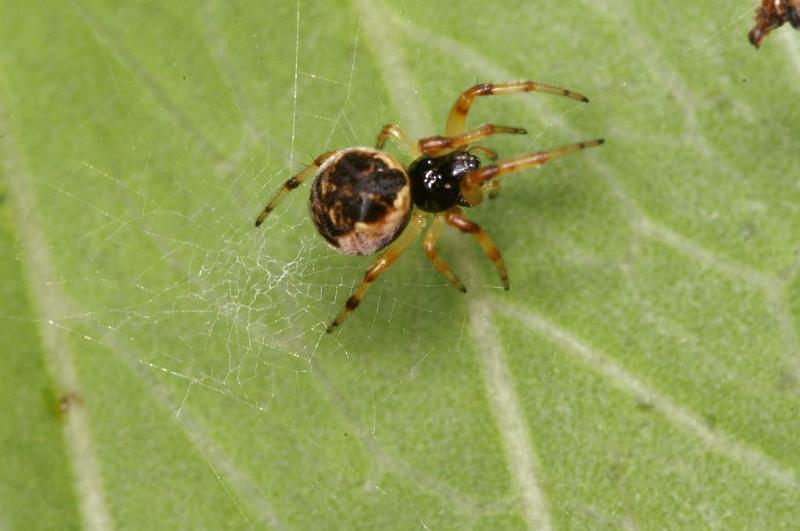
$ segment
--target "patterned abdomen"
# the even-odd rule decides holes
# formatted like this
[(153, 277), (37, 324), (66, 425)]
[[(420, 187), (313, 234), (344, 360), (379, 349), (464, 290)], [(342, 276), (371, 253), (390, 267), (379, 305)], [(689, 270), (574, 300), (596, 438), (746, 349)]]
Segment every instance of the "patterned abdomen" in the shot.
[(388, 154), (371, 148), (359, 147), (342, 150), (325, 162), (318, 170), (311, 190), (310, 203), (311, 216), (319, 232), (334, 249), (345, 254), (368, 255), (383, 249), (397, 237), (408, 224), (411, 214), (411, 198), (409, 178), (403, 166)]

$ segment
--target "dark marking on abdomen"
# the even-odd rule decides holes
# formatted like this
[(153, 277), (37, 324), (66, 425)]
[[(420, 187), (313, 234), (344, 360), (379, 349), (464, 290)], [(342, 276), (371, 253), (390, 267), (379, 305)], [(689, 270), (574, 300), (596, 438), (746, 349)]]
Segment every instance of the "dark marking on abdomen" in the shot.
[(373, 223), (378, 222), (387, 215), (400, 191), (407, 185), (407, 177), (402, 171), (390, 167), (381, 159), (368, 153), (352, 152), (345, 154), (317, 176), (311, 190), (310, 205), (312, 217), (320, 233), (331, 244), (336, 245), (337, 238), (351, 232), (357, 223)]

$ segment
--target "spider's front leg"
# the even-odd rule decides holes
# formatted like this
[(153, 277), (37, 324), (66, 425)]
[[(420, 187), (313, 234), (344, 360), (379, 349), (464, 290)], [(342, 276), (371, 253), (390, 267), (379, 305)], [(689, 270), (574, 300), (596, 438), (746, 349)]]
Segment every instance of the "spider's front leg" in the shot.
[(588, 98), (576, 92), (527, 80), (514, 82), (494, 84), (480, 84), (467, 89), (457, 100), (451, 110), (447, 120), (446, 133), (449, 137), (463, 132), (467, 117), (475, 98), (481, 96), (499, 95), (526, 92), (543, 92), (571, 98), (583, 102), (589, 102)]
[(268, 203), (255, 222), (256, 227), (260, 226), (269, 214), (275, 207), (288, 193), (301, 185), (308, 177), (312, 176), (321, 165), (329, 158), (337, 152), (335, 151), (328, 151), (316, 158), (313, 163), (309, 165), (294, 176), (288, 179)]
[(461, 191), (463, 196), (472, 207), (481, 203), (483, 199), (481, 185), (486, 182), (505, 174), (541, 165), (550, 160), (581, 150), (603, 144), (605, 139), (596, 139), (566, 146), (547, 151), (543, 151), (517, 157), (509, 160), (483, 167), (468, 174), (461, 183)]
[(427, 137), (419, 140), (419, 148), (422, 153), (427, 156), (434, 157), (442, 156), (452, 152), (466, 148), (473, 144), (490, 136), (501, 133), (506, 134), (528, 134), (524, 128), (506, 126), (491, 124), (486, 124), (479, 127), (461, 133), (456, 135), (436, 136)]
[(380, 254), (372, 265), (365, 273), (362, 281), (347, 300), (345, 306), (326, 329), (327, 333), (333, 332), (359, 305), (362, 298), (372, 283), (396, 261), (399, 257), (417, 238), (425, 227), (426, 223), (426, 215), (421, 212), (415, 212), (409, 224), (401, 235)]

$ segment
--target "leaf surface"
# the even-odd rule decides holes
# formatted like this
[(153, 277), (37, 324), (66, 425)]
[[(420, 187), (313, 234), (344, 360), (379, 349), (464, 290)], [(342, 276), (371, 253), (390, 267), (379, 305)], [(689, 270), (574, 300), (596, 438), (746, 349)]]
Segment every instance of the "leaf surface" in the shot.
[[(800, 37), (788, 27), (772, 33), (757, 53), (746, 40), (754, 4), (711, 2), (628, 3), (458, 2), (458, 9), (421, 1), (144, 3), (123, 5), (90, 0), (33, 7), (11, 1), (4, 11), (0, 57), (0, 249), (0, 329), (9, 349), (0, 364), (3, 404), (1, 450), (14, 459), (0, 465), (0, 528), (543, 528), (791, 528), (800, 518), (800, 257), (800, 176), (798, 172)], [(590, 104), (538, 93), (478, 99), (468, 121), (526, 127), (527, 137), (498, 136), (485, 142), (504, 157), (601, 137), (606, 145), (503, 178), (499, 197), (468, 213), (490, 233), (503, 253), (513, 287), (503, 292), (493, 267), (470, 238), (446, 230), (438, 249), (469, 289), (467, 296), (452, 289), (415, 244), (371, 289), (360, 307), (333, 336), (324, 330), (373, 259), (338, 255), (326, 247), (307, 216), (307, 187), (290, 195), (258, 230), (251, 226), (262, 206), (286, 179), (327, 149), (370, 144), (384, 123), (400, 123), (414, 138), (442, 133), (448, 110), (459, 93), (476, 82), (532, 79), (587, 94)]]

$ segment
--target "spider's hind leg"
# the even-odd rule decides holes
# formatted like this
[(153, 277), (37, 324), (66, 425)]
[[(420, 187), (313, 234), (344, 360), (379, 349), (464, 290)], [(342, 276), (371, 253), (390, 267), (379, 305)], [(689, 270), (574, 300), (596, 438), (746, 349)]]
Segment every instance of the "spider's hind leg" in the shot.
[(283, 185), (268, 203), (255, 222), (256, 227), (260, 226), (269, 214), (275, 207), (289, 192), (298, 187), (310, 176), (314, 174), (319, 167), (329, 158), (337, 152), (335, 151), (328, 151), (316, 158), (314, 162), (286, 181)]
[(332, 333), (359, 305), (362, 298), (372, 283), (396, 261), (399, 257), (417, 238), (424, 228), (426, 223), (426, 216), (420, 212), (416, 212), (403, 233), (380, 254), (375, 261), (365, 273), (362, 281), (347, 300), (345, 306), (326, 329), (327, 333)]

